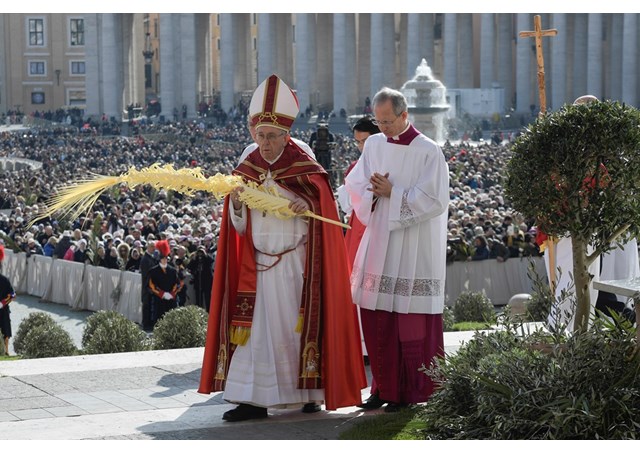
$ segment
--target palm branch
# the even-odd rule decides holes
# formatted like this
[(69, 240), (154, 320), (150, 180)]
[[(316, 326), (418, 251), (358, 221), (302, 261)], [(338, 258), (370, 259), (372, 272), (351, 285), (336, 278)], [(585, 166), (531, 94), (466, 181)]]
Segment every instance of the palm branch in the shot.
[[(157, 163), (140, 170), (133, 168), (119, 176), (105, 176), (95, 174), (91, 177), (73, 182), (60, 188), (58, 192), (46, 202), (46, 209), (37, 217), (30, 221), (29, 227), (42, 218), (58, 213), (60, 217), (76, 217), (89, 211), (104, 191), (119, 184), (125, 184), (131, 188), (141, 185), (149, 185), (156, 189), (172, 190), (190, 196), (200, 191), (208, 192), (218, 199), (222, 199), (237, 187), (244, 187), (243, 191), (239, 194), (240, 200), (250, 208), (270, 213), (280, 218), (291, 218), (297, 215), (288, 207), (290, 200), (279, 195), (276, 190), (271, 190), (258, 186), (254, 183), (244, 181), (240, 176), (217, 174), (207, 178), (200, 168), (192, 168), (174, 169), (172, 164), (161, 165)], [(320, 216), (308, 210), (299, 215), (313, 218), (345, 228), (350, 227), (340, 222)]]

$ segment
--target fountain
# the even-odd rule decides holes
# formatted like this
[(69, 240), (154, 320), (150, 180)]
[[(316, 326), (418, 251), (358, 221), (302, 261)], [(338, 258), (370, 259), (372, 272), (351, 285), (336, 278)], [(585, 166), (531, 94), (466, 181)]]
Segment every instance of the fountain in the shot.
[(438, 80), (433, 77), (432, 71), (423, 57), (416, 69), (415, 75), (412, 79), (405, 82), (400, 90), (407, 99), (410, 120), (419, 131), (440, 144), (444, 143), (445, 137), (445, 113), (449, 110), (450, 106), (446, 102), (446, 87)]

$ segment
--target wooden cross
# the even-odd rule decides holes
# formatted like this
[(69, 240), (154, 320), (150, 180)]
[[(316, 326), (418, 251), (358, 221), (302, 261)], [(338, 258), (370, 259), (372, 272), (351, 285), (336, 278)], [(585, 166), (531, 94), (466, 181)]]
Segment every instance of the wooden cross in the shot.
[(547, 36), (555, 36), (559, 32), (555, 29), (542, 30), (541, 23), (541, 16), (537, 14), (534, 18), (534, 31), (524, 31), (519, 33), (519, 37), (534, 37), (536, 45), (537, 69), (538, 67), (537, 73), (539, 93), (540, 103), (540, 113), (542, 114), (546, 112), (546, 97), (544, 69), (544, 64), (542, 42), (542, 37)]
[[(540, 106), (540, 116), (546, 112), (546, 96), (542, 39), (543, 36), (554, 36), (558, 33), (556, 29), (542, 30), (540, 14), (534, 17), (534, 31), (528, 31), (520, 32), (519, 36), (523, 38), (530, 37), (534, 37), (536, 45), (537, 69), (537, 75), (539, 92)], [(549, 258), (549, 275), (550, 287), (555, 298), (556, 282), (555, 255), (555, 247), (556, 239), (549, 236), (546, 242), (546, 247)]]

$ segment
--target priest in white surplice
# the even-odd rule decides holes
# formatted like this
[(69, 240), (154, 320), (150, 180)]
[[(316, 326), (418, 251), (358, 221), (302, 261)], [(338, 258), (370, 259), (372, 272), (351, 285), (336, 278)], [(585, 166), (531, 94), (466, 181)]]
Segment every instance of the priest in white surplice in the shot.
[(429, 366), (433, 357), (444, 355), (442, 315), (445, 299), (447, 216), (449, 197), (449, 171), (444, 155), (437, 144), (414, 128), (408, 119), (407, 101), (401, 92), (384, 87), (373, 98), (374, 117), (381, 132), (367, 139), (361, 158), (344, 181), (355, 212), (366, 228), (356, 255), (351, 276), (351, 286), (354, 303), (360, 306), (363, 332), (372, 372), (371, 397), (360, 406), (368, 410), (387, 404), (385, 411), (392, 412), (410, 404), (427, 401), (433, 391), (433, 382), (418, 369), (423, 365)]

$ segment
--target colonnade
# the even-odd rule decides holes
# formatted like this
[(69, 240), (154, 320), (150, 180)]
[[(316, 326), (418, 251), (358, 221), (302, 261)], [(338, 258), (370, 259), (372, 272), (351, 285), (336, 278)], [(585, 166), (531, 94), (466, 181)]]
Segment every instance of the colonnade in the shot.
[[(505, 111), (527, 112), (538, 104), (534, 39), (518, 37), (519, 31), (533, 30), (533, 14), (490, 13), (472, 14), (343, 13), (329, 14), (304, 13), (286, 14), (159, 14), (160, 97), (164, 114), (169, 117), (174, 109), (187, 105), (188, 117), (193, 117), (202, 93), (219, 92), (222, 107), (227, 110), (271, 73), (277, 73), (296, 90), (303, 111), (309, 105), (321, 109), (356, 113), (364, 104), (364, 99), (385, 85), (398, 88), (413, 75), (422, 58), (426, 58), (436, 77), (448, 88), (505, 88)], [(638, 45), (637, 14), (554, 13), (541, 15), (543, 28), (557, 28), (557, 36), (543, 38), (547, 79), (547, 109), (556, 109), (585, 93), (638, 106)], [(125, 104), (139, 99), (144, 81), (142, 54), (143, 37), (130, 14), (87, 14), (87, 114), (119, 115)]]

